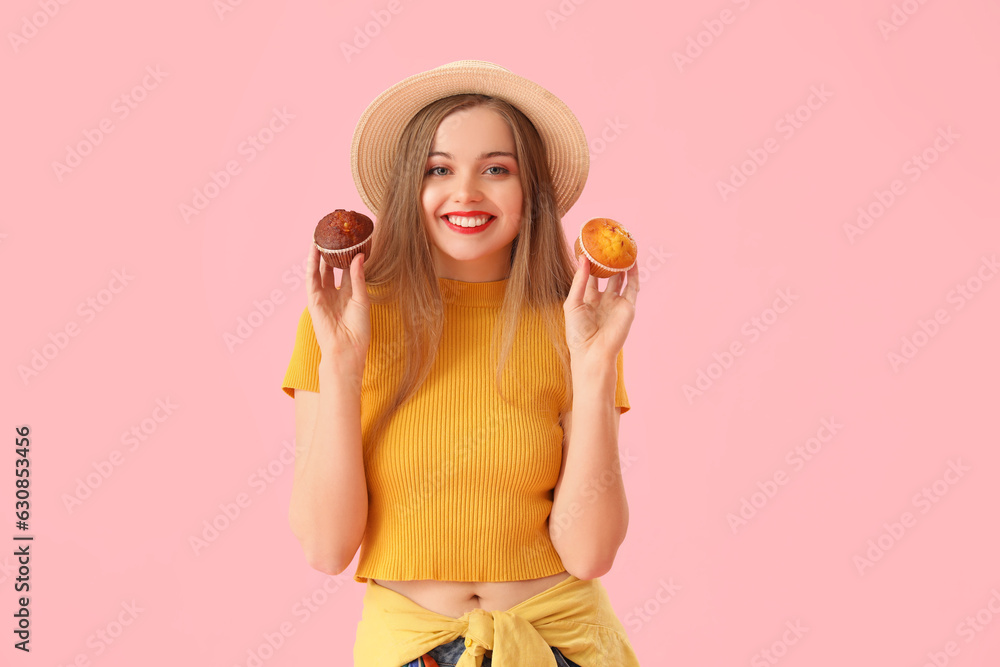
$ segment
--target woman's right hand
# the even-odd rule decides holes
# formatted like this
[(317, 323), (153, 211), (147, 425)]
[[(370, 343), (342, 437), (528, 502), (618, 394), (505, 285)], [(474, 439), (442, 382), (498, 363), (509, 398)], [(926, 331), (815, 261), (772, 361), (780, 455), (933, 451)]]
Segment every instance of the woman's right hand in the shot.
[(307, 304), (323, 361), (332, 361), (336, 367), (360, 376), (363, 369), (371, 337), (370, 303), (364, 278), (363, 265), (364, 255), (360, 253), (352, 259), (349, 271), (342, 271), (341, 287), (336, 287), (334, 269), (321, 259), (319, 249), (311, 242), (307, 265)]

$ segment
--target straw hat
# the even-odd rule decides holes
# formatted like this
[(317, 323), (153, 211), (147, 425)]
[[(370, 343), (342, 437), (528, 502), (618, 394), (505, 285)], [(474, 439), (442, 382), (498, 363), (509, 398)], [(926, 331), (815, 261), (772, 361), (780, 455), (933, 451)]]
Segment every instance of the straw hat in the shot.
[(565, 103), (541, 86), (494, 63), (463, 59), (409, 77), (387, 89), (368, 106), (356, 126), (351, 149), (352, 172), (358, 191), (369, 210), (378, 215), (383, 201), (399, 138), (406, 125), (417, 112), (430, 103), (449, 96), (470, 93), (489, 95), (509, 102), (525, 114), (538, 131), (545, 146), (560, 218), (576, 202), (582, 192), (589, 170), (589, 152), (585, 134), (578, 120)]

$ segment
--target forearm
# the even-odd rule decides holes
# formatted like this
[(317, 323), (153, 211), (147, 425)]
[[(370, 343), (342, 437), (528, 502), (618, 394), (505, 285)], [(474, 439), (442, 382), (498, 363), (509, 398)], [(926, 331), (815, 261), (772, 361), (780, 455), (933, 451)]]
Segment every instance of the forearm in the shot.
[(360, 381), (357, 373), (345, 373), (337, 370), (333, 364), (324, 360), (319, 365), (320, 397), (315, 426), (305, 455), (301, 461), (296, 461), (289, 515), (293, 532), (300, 541), (311, 565), (315, 568), (332, 574), (341, 572), (352, 560), (361, 542), (367, 522), (368, 500), (362, 450), (360, 406)]
[(572, 574), (581, 578), (591, 578), (603, 575), (609, 570), (619, 547), (624, 540), (628, 522), (628, 507), (622, 480), (618, 446), (618, 409), (615, 405), (616, 370), (614, 363), (596, 369), (573, 367), (573, 403), (570, 415), (563, 473), (555, 494), (550, 521), (550, 534), (556, 549)]

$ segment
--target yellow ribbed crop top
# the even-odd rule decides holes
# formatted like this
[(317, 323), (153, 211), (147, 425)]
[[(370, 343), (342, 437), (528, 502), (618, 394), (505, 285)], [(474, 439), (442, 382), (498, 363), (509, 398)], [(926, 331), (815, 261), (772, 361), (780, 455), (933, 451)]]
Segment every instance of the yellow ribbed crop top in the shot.
[[(445, 295), (443, 337), (430, 374), (414, 395), (394, 414), (378, 443), (370, 442), (370, 431), (378, 410), (390, 400), (402, 374), (402, 322), (396, 304), (371, 304), (372, 336), (362, 380), (361, 401), (365, 472), (369, 495), (368, 521), (354, 580), (363, 583), (370, 579), (496, 582), (534, 579), (558, 573), (565, 569), (549, 538), (547, 522), (561, 463), (563, 432), (559, 416), (568, 409), (559, 360), (538, 315), (523, 314), (503, 377), (504, 394), (518, 396), (515, 407), (505, 402), (497, 391), (489, 356), (492, 331), (497, 325), (507, 280), (473, 283), (437, 278)], [(298, 324), (294, 349), (281, 388), (293, 398), (295, 389), (319, 392), (318, 365), (321, 357), (308, 309), (304, 309)], [(623, 381), (623, 355), (618, 353), (615, 404), (624, 413), (630, 408)]]

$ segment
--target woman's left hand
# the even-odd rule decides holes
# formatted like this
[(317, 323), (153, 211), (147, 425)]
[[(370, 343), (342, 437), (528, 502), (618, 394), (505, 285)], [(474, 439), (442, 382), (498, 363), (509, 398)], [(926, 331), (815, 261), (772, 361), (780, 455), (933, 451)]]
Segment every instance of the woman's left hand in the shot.
[(567, 342), (573, 364), (602, 364), (614, 363), (618, 353), (622, 348), (634, 318), (636, 298), (639, 290), (638, 267), (634, 266), (626, 272), (616, 274), (608, 279), (603, 293), (598, 288), (598, 279), (590, 275), (590, 263), (585, 255), (580, 255), (578, 267), (564, 306)]

